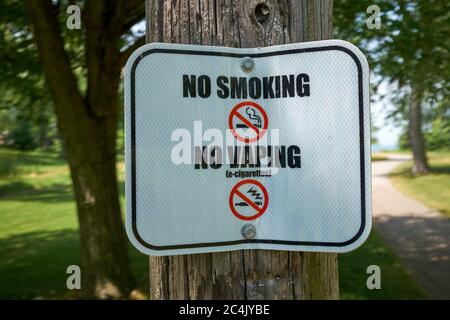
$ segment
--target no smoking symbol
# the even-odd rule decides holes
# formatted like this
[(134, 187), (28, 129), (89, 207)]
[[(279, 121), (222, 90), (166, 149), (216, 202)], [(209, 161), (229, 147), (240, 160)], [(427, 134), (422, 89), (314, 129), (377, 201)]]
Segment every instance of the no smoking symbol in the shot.
[[(229, 127), (236, 138), (242, 142), (251, 143), (259, 140), (266, 133), (268, 126), (268, 117), (265, 110), (257, 103), (250, 101), (244, 101), (235, 106), (230, 113), (228, 121), (229, 123)], [(236, 129), (248, 129), (244, 132), (249, 134), (249, 136), (240, 134)]]
[(267, 209), (269, 200), (268, 194), (266, 189), (260, 182), (250, 179), (249, 179), (238, 182), (232, 189), (230, 193), (229, 202), (230, 208), (233, 214), (238, 218), (242, 220), (254, 220), (260, 217)]

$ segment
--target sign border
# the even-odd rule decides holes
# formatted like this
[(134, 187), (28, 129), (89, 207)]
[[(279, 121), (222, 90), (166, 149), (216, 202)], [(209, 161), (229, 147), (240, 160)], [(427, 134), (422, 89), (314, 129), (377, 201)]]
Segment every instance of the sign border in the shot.
[[(357, 55), (350, 49), (340, 45), (335, 44), (323, 46), (291, 49), (270, 52), (254, 53), (221, 52), (219, 51), (202, 51), (170, 48), (154, 48), (144, 51), (136, 57), (131, 66), (130, 84), (131, 98), (130, 109), (131, 153), (131, 217), (132, 231), (136, 240), (144, 247), (155, 251), (198, 248), (251, 244), (257, 243), (302, 246), (343, 247), (347, 246), (357, 241), (365, 231), (366, 227), (366, 199), (365, 152), (364, 143), (365, 139), (364, 132), (364, 101), (363, 78), (363, 72), (361, 63)], [(360, 168), (361, 190), (361, 224), (355, 236), (343, 242), (292, 241), (268, 239), (242, 239), (230, 241), (212, 242), (184, 244), (166, 245), (161, 246), (153, 245), (145, 241), (139, 234), (136, 222), (137, 218), (136, 207), (136, 151), (135, 104), (135, 75), (138, 64), (147, 56), (154, 53), (182, 54), (189, 55), (213, 56), (241, 58), (245, 57), (258, 58), (283, 55), (327, 51), (333, 50), (340, 51), (349, 55), (355, 62), (358, 73), (358, 86), (360, 146)]]

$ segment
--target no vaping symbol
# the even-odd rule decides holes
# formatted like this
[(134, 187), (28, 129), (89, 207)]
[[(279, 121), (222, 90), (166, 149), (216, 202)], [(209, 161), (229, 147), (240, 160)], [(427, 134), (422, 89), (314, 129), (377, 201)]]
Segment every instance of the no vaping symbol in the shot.
[(260, 217), (267, 209), (269, 200), (268, 194), (266, 189), (259, 181), (251, 179), (247, 179), (241, 181), (234, 186), (230, 192), (229, 203), (232, 213), (238, 218), (242, 220), (254, 220)]

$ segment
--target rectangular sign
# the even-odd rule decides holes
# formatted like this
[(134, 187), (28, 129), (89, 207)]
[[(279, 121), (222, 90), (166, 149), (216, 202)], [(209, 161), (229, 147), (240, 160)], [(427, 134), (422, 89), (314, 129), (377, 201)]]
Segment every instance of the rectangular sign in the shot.
[(148, 255), (167, 255), (212, 252), (245, 249), (257, 249), (344, 252), (354, 249), (363, 243), (370, 232), (371, 224), (369, 69), (364, 55), (352, 44), (338, 40), (329, 40), (249, 49), (154, 43), (141, 47), (129, 58), (125, 70), (126, 196), (126, 224), (128, 236), (135, 247)]

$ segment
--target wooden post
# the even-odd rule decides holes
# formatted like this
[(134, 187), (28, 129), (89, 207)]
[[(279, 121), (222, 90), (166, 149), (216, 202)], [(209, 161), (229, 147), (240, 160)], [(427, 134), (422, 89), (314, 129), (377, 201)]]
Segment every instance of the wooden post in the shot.
[[(338, 269), (337, 254), (258, 250), (231, 251), (230, 252), (161, 257), (150, 257), (150, 299), (339, 299)], [(157, 0), (146, 0), (147, 42), (164, 42), (237, 47), (257, 47), (332, 38), (332, 0), (175, 0), (171, 1)]]

